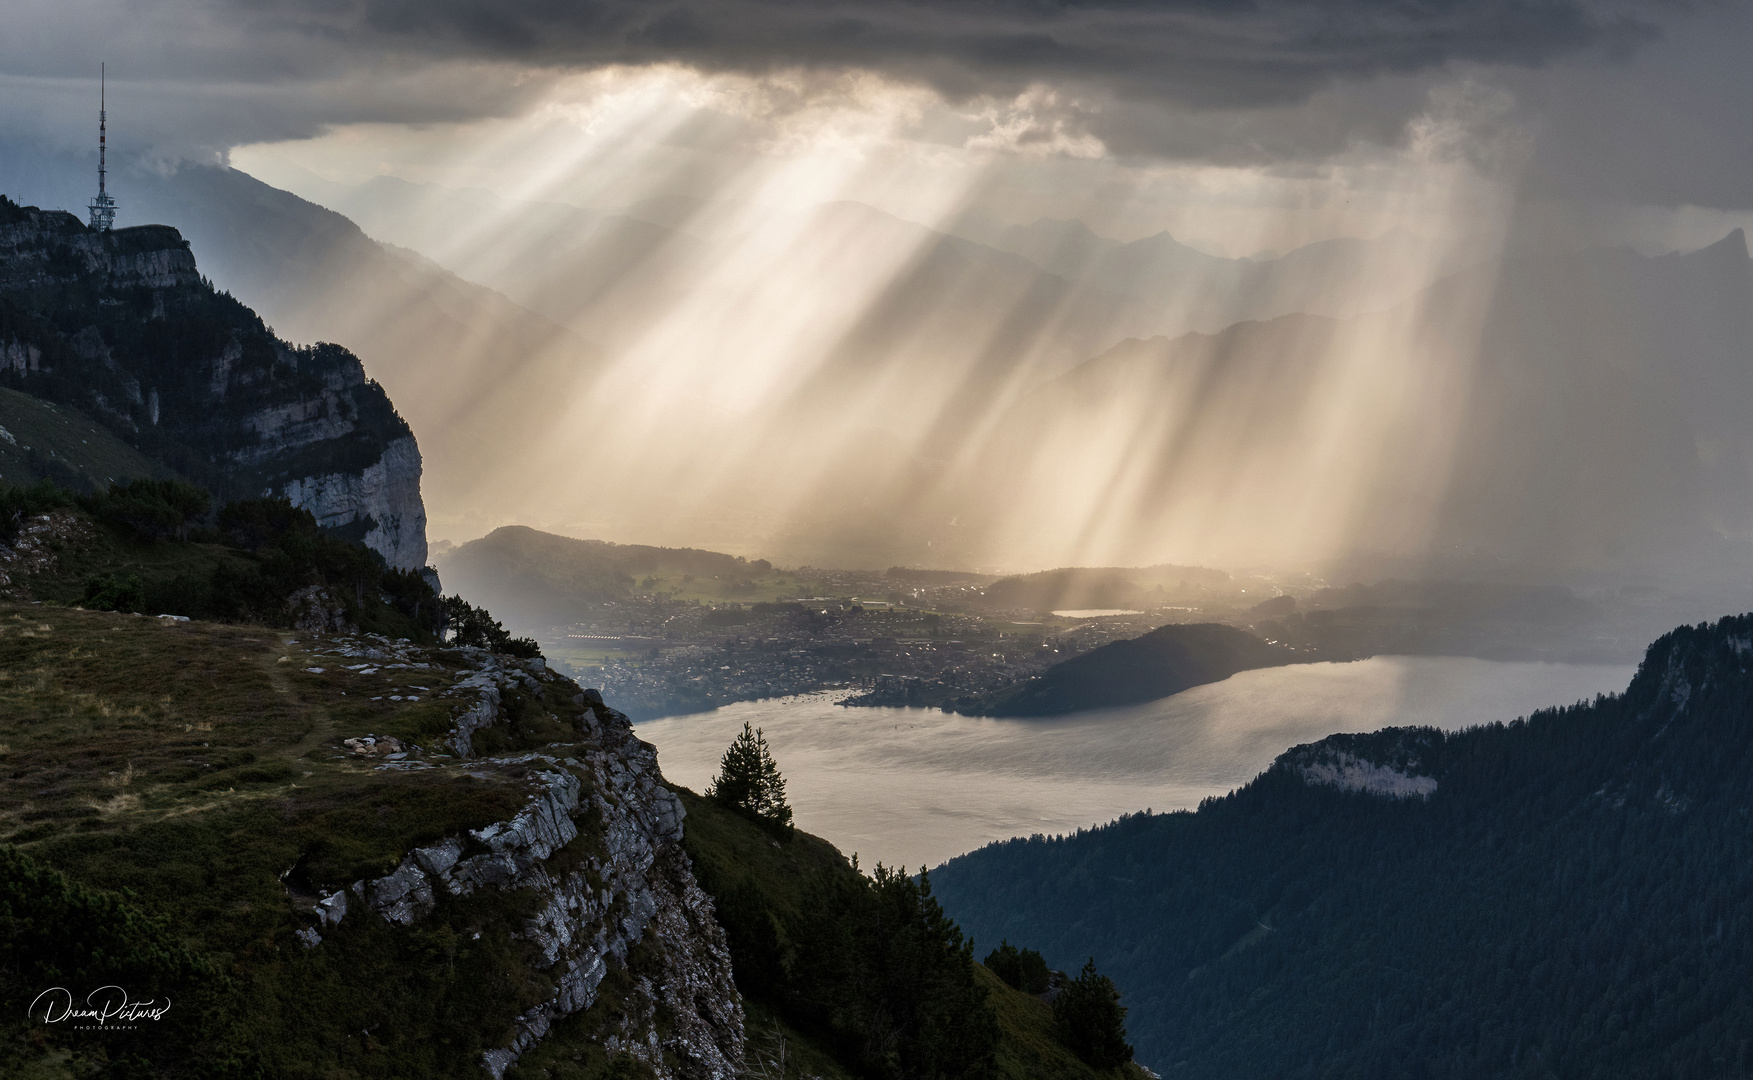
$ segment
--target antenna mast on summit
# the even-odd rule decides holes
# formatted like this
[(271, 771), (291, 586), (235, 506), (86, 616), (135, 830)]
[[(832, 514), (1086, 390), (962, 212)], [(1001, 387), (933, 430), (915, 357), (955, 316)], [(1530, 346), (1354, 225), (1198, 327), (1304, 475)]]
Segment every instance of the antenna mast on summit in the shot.
[(115, 201), (106, 193), (106, 163), (107, 119), (106, 104), (107, 78), (106, 65), (100, 65), (100, 131), (99, 146), (100, 152), (98, 193), (89, 205), (89, 227), (95, 231), (111, 231), (116, 211)]

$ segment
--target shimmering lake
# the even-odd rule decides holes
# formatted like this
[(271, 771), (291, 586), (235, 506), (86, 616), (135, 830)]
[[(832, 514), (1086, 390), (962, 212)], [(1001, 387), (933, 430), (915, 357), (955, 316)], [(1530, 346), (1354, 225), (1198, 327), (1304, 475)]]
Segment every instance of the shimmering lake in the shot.
[(1124, 609), (1067, 609), (1053, 611), (1052, 615), (1068, 618), (1097, 618), (1106, 617), (1140, 615), (1143, 611)]
[(932, 865), (993, 840), (1035, 833), (1069, 832), (1134, 810), (1186, 808), (1245, 784), (1288, 747), (1339, 732), (1359, 732), (1400, 725), (1429, 725), (1451, 730), (1625, 689), (1632, 666), (1513, 663), (1449, 657), (1380, 657), (1356, 663), (1299, 665), (1248, 672), (1150, 704), (1036, 720), (967, 718), (922, 708), (842, 708), (837, 692), (740, 703), (705, 713), (640, 723), (638, 736), (657, 745), (664, 775), (699, 792), (710, 782), (725, 748), (746, 720), (763, 729), (785, 778), (799, 827), (824, 837), (869, 864)]

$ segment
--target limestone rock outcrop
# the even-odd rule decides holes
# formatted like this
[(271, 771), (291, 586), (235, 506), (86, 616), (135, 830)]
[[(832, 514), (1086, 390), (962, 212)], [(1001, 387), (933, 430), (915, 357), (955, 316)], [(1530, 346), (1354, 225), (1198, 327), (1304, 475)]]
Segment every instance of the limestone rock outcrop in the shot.
[(361, 540), (382, 554), (391, 565), (410, 570), (424, 567), (427, 559), (426, 516), (420, 490), (422, 463), (416, 442), (412, 434), (390, 441), (377, 461), (357, 472), (341, 471), (293, 479), (285, 483), (281, 491), (294, 505), (308, 509), (323, 527), (338, 528), (357, 522), (370, 522)]
[[(457, 727), (436, 744), (451, 752), (385, 761), (378, 770), (455, 770), (480, 779), (521, 784), (526, 794), (522, 808), (508, 818), (410, 850), (390, 873), (333, 889), (308, 908), (314, 924), (297, 932), (306, 948), (322, 948), (324, 934), (346, 920), (375, 917), (398, 927), (417, 927), (447, 897), (463, 898), (485, 890), (532, 890), (537, 900), (516, 934), (533, 946), (553, 987), (544, 1000), (518, 1015), (509, 1041), (483, 1054), (482, 1069), (497, 1080), (558, 1023), (591, 1008), (607, 975), (619, 968), (629, 974), (634, 992), (620, 999), (596, 1040), (612, 1053), (624, 1051), (665, 1080), (733, 1080), (744, 1055), (744, 1018), (724, 934), (682, 848), (685, 808), (663, 782), (654, 748), (635, 737), (629, 719), (536, 660), (520, 660), (471, 648), (446, 653), (467, 664), (447, 693), (461, 702), (453, 714)], [(580, 704), (578, 744), (498, 757), (471, 756), (470, 736), (508, 718), (503, 704), (515, 695)], [(363, 639), (336, 652), (386, 668), (431, 669), (415, 647), (380, 639)]]
[(189, 246), (175, 229), (165, 226), (143, 226), (106, 233), (89, 230), (72, 213), (25, 208), (19, 220), (0, 225), (0, 292), (56, 288), (74, 279), (95, 283), (108, 290), (135, 288), (166, 289), (200, 286), (201, 278)]
[(1396, 800), (1429, 800), (1440, 788), (1437, 778), (1429, 774), (1429, 762), (1442, 742), (1442, 733), (1426, 728), (1404, 728), (1363, 735), (1338, 734), (1312, 744), (1299, 745), (1279, 756), (1272, 768), (1287, 771), (1311, 787), (1326, 787)]

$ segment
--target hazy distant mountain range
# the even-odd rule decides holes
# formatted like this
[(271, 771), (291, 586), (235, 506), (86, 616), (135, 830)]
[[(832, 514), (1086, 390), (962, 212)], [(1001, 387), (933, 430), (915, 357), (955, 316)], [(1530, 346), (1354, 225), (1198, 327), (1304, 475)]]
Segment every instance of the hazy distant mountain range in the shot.
[(739, 580), (771, 570), (769, 565), (722, 553), (692, 549), (617, 544), (555, 536), (521, 526), (506, 526), (446, 553), (440, 564), (448, 586), (484, 606), (490, 605), (514, 625), (540, 631), (581, 620), (597, 605), (630, 599), (640, 578), (657, 572)]
[[(1306, 527), (1351, 530), (1356, 551), (1418, 551), (1415, 529), (1427, 529), (1427, 565), (1500, 575), (1648, 574), (1733, 576), (1753, 552), (1753, 436), (1740, 420), (1753, 404), (1753, 269), (1740, 230), (1695, 253), (1652, 258), (1621, 250), (1516, 260), (1451, 276), (1395, 309), (1343, 321), (1300, 315), (1234, 325), (1218, 334), (1127, 341), (1038, 388), (1007, 412), (979, 471), (1010, 491), (1044, 470), (1127, 477), (1128, 483), (1100, 493), (1110, 514), (1164, 530), (1201, 513), (1242, 526), (1285, 521), (1279, 509), (1313, 499)], [(1130, 438), (1105, 443), (1067, 417), (1093, 417)], [(1335, 441), (1327, 413), (1337, 407), (1358, 439)], [(1076, 510), (1045, 528), (1078, 526)]]
[[(963, 437), (1023, 388), (1123, 339), (1318, 304), (1307, 294), (1356, 277), (1356, 251), (1329, 244), (1270, 264), (1205, 256), (1162, 235), (1129, 245), (1101, 241), (1082, 278), (1061, 277), (1030, 258), (1073, 269), (1028, 241), (1052, 222), (997, 239), (1003, 248), (941, 233), (854, 203), (816, 207), (781, 253), (791, 262), (812, 252), (853, 291), (877, 288), (870, 306), (816, 332), (825, 352), (805, 377), (763, 400), (764, 415), (688, 424), (741, 466), (703, 492), (680, 490), (700, 455), (664, 456), (675, 432), (616, 432), (592, 390), (620, 354), (649, 341), (653, 326), (687, 298), (701, 296), (727, 248), (746, 241), (723, 216), (684, 198), (656, 198), (612, 214), (553, 205), (512, 205), (487, 193), (436, 189), (384, 178), (351, 189), (310, 180), (323, 200), (366, 226), (230, 169), (188, 166), (172, 174), (128, 172), (117, 180), (125, 220), (179, 221), (214, 280), (252, 305), (290, 339), (348, 341), (426, 439), (433, 527), (469, 534), (511, 518), (603, 522), (628, 537), (662, 535), (810, 561), (826, 547), (878, 564), (955, 553), (962, 529), (903, 505), (933, 480)], [(87, 162), (20, 148), (0, 165), (11, 190), (46, 205), (79, 205), (91, 180)], [(544, 487), (587, 457), (596, 466), (586, 508), (567, 487)], [(414, 253), (469, 268), (481, 288)], [(874, 264), (888, 276), (875, 285), (861, 277)], [(1165, 306), (1160, 291), (1172, 285), (1184, 299)], [(1244, 278), (1261, 284), (1252, 292), (1234, 288)], [(671, 491), (675, 506), (649, 505)]]
[[(1561, 253), (1464, 267), (1428, 261), (1408, 235), (1321, 242), (1273, 259), (1223, 259), (1158, 235), (1123, 244), (1065, 220), (1012, 225), (965, 217), (939, 232), (851, 202), (804, 208), (752, 239), (738, 210), (671, 197), (605, 212), (380, 180), (320, 193), (366, 226), (230, 169), (187, 167), (172, 175), (125, 175), (124, 214), (177, 222), (212, 275), (292, 339), (348, 341), (422, 437), (435, 535), (469, 535), (517, 519), (560, 531), (743, 551), (793, 562), (1007, 566), (1181, 562), (1315, 565), (1349, 578), (1396, 574), (1643, 581), (1738, 579), (1753, 535), (1753, 447), (1739, 421), (1753, 395), (1753, 273), (1740, 235), (1693, 255), (1648, 257), (1624, 250)], [(87, 183), (83, 162), (7, 153), (0, 177), (27, 200), (76, 204)], [(865, 291), (863, 306), (824, 315), (737, 290), (772, 284), (783, 302), (789, 276)], [(710, 404), (714, 393), (744, 396), (735, 408)], [(442, 267), (472, 267), (478, 285)]]
[[(933, 550), (997, 549), (1027, 558), (1026, 531), (1039, 551), (1075, 549), (1079, 534), (1112, 536), (1082, 561), (1151, 561), (1153, 539), (1195, 544), (1191, 521), (1207, 536), (1206, 556), (1283, 561), (1312, 536), (1332, 555), (1418, 571), (1436, 562), (1474, 574), (1649, 573), (1659, 563), (1720, 576), (1740, 565), (1753, 524), (1753, 448), (1736, 422), (1753, 390), (1744, 358), (1753, 347), (1753, 276), (1740, 235), (1691, 256), (1644, 257), (1627, 250), (1563, 253), (1468, 267), (1423, 263), (1414, 237), (1325, 241), (1268, 261), (1214, 257), (1161, 234), (1127, 243), (1097, 236), (1075, 220), (1002, 226), (966, 217), (941, 234), (854, 203), (816, 207), (802, 233), (909, 255), (812, 376), (775, 408), (807, 419), (788, 427), (795, 444), (833, 445), (812, 416), (885, 427), (807, 489), (818, 520), (789, 523), (821, 538), (831, 517), (936, 536)], [(336, 204), (418, 246), (438, 243), (431, 231), (472, 211), (512, 223), (509, 236), (480, 237), (451, 258), (494, 269), (490, 285), (615, 352), (690, 288), (733, 237), (710, 208), (673, 199), (608, 215), (548, 206), (519, 216), (488, 194), (448, 192), (384, 178), (335, 194)], [(798, 452), (776, 450), (755, 466), (767, 477)]]
[[(936, 301), (947, 278), (959, 282), (977, 305), (1005, 308), (1008, 302), (1031, 297), (1058, 309), (1051, 332), (1070, 359), (1080, 359), (1126, 336), (1216, 330), (1235, 322), (1297, 312), (1343, 316), (1400, 299), (1455, 267), (1419, 265), (1425, 248), (1407, 233), (1316, 242), (1273, 259), (1227, 258), (1196, 250), (1164, 232), (1127, 243), (1097, 235), (1080, 221), (1044, 219), (1022, 226), (966, 214), (937, 231), (856, 202), (809, 207), (810, 229), (875, 248), (898, 243), (916, 251), (905, 271), (888, 289), (884, 306), (864, 320), (874, 328), (912, 304)], [(688, 276), (714, 263), (715, 248), (740, 239), (738, 212), (679, 197), (657, 198), (610, 210), (510, 200), (482, 189), (458, 190), (382, 176), (351, 186), (303, 173), (294, 188), (351, 218), (374, 237), (432, 255), (445, 265), (599, 341), (614, 340), (613, 326), (630, 318), (624, 302), (633, 295), (650, 301), (687, 287)], [(493, 221), (491, 228), (458, 228), (457, 223)]]

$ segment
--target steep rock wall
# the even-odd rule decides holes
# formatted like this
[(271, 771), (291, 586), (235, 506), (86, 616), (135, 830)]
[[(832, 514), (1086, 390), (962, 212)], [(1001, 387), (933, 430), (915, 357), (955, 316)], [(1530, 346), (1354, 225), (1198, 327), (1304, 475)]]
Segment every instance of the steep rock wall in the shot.
[(103, 234), (89, 230), (73, 215), (63, 211), (38, 211), (27, 207), (19, 219), (0, 225), (0, 291), (57, 288), (74, 279), (101, 284), (105, 289), (198, 287), (202, 280), (187, 243), (175, 229), (164, 226), (142, 226)]
[(345, 471), (291, 479), (278, 491), (296, 505), (308, 509), (323, 527), (340, 528), (356, 523), (368, 523), (362, 542), (383, 554), (391, 565), (406, 568), (425, 567), (427, 555), (426, 516), (420, 489), (422, 462), (416, 441), (411, 435), (391, 441), (378, 460), (357, 473)]
[[(348, 919), (379, 918), (399, 927), (415, 927), (434, 911), (441, 896), (464, 897), (484, 889), (534, 890), (538, 901), (518, 933), (536, 946), (553, 986), (546, 999), (519, 1015), (509, 1042), (484, 1053), (481, 1066), (496, 1080), (561, 1021), (592, 1007), (607, 976), (617, 968), (630, 973), (634, 989), (594, 1038), (611, 1053), (625, 1051), (664, 1080), (733, 1080), (744, 1057), (744, 1018), (722, 929), (682, 850), (684, 807), (663, 784), (654, 748), (636, 738), (627, 717), (598, 703), (539, 660), (521, 661), (474, 649), (455, 650), (474, 670), (453, 687), (455, 729), (439, 743), (457, 752), (429, 757), (400, 753), (376, 767), (383, 770), (456, 770), (483, 778), (517, 776), (528, 785), (527, 802), (511, 818), (410, 850), (391, 873), (335, 890), (311, 906), (313, 924), (298, 934), (307, 948), (321, 948), (325, 933)], [(581, 721), (588, 749), (475, 757), (469, 736), (506, 720), (506, 701), (553, 687), (584, 707)], [(351, 649), (346, 655), (384, 666), (426, 667), (418, 650), (380, 640)]]
[(425, 514), (420, 492), (422, 460), (413, 433), (353, 354), (333, 344), (297, 349), (277, 339), (253, 312), (202, 279), (186, 241), (168, 226), (144, 226), (105, 233), (92, 232), (70, 214), (0, 203), (0, 384), (76, 408), (105, 424), (139, 451), (228, 498), (281, 494), (313, 513), (322, 525), (364, 542), (400, 569), (421, 568), (426, 560)]

